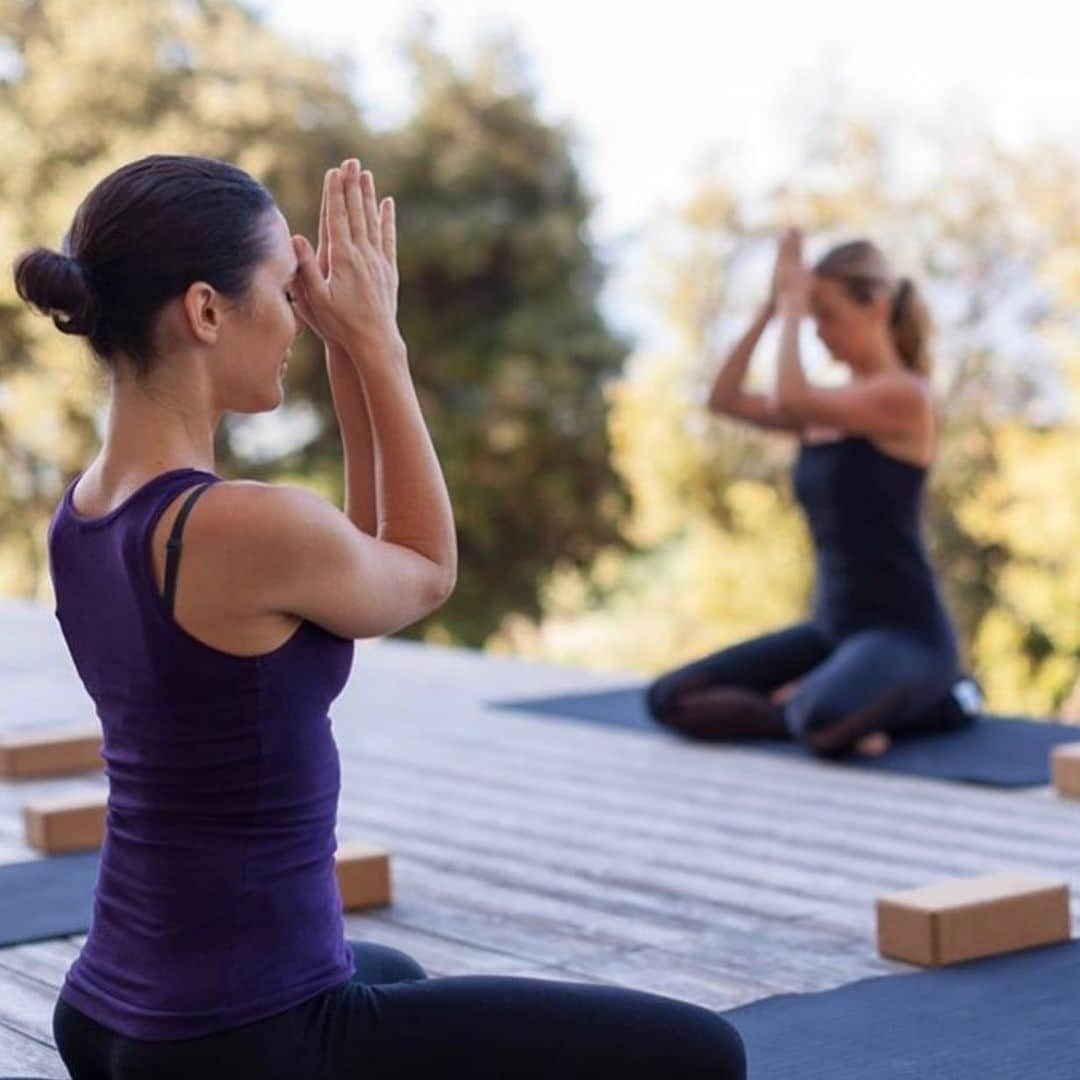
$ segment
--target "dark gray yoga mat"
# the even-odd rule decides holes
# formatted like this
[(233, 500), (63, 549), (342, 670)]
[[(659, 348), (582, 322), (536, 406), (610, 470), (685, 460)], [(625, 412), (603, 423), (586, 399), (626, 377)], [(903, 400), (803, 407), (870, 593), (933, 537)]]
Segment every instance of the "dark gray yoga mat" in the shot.
[[(987, 715), (960, 730), (895, 738), (890, 748), (879, 756), (850, 755), (838, 760), (858, 768), (1004, 787), (1040, 786), (1049, 782), (1049, 753), (1055, 745), (1080, 740), (1080, 727), (1054, 723)], [(654, 733), (680, 739), (653, 721), (644, 707), (643, 684), (576, 694), (487, 702), (491, 706)], [(771, 740), (740, 740), (738, 744), (773, 753), (804, 756), (808, 753), (796, 743)]]
[(94, 888), (98, 872), (99, 851), (58, 855), (0, 866), (0, 947), (88, 932), (91, 920)]
[(930, 971), (868, 978), (827, 992), (777, 995), (723, 1013), (738, 1030), (747, 1048), (750, 1080), (1019, 1080), (1078, 1080), (1080, 1071), (1080, 941), (1073, 941)]

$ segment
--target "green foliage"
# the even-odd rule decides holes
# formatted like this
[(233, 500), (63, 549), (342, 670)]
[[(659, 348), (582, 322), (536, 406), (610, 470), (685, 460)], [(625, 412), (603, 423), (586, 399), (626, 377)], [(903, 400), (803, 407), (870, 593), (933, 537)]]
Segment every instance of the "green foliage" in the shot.
[(570, 134), (538, 121), (532, 94), (516, 73), (520, 66), (511, 45), (489, 41), (469, 73), (459, 71), (420, 35), (411, 46), (419, 103), (409, 125), (389, 141), (389, 169), (401, 208), (402, 322), (425, 413), (444, 464), (459, 529), (461, 571), (455, 593), (436, 620), (450, 638), (479, 645), (507, 609), (538, 613), (537, 579), (558, 558), (583, 566), (600, 546), (618, 541), (617, 522), (626, 502), (609, 463), (603, 385), (621, 369), (625, 349), (603, 325), (596, 308), (603, 271), (587, 245), (583, 230), (591, 207), (570, 154)]
[[(398, 130), (372, 133), (349, 94), (346, 63), (306, 53), (233, 0), (107, 0), (91, 5), (72, 0), (0, 0), (0, 244), (0, 264), (31, 244), (57, 245), (80, 199), (96, 181), (121, 163), (151, 152), (197, 153), (234, 161), (266, 183), (294, 229), (313, 237), (324, 169), (353, 154), (375, 171), (381, 193), (394, 193), (398, 209), (402, 323), (421, 402), (450, 485), (459, 528), (460, 581), (451, 602), (410, 634), (478, 644), (508, 608), (537, 612), (537, 578), (559, 556), (584, 565), (598, 547), (617, 542), (616, 522), (626, 501), (608, 460), (602, 384), (619, 369), (625, 349), (600, 321), (596, 306), (602, 271), (583, 234), (590, 206), (569, 152), (571, 133), (539, 121), (530, 90), (518, 79), (511, 45), (492, 41), (468, 70), (460, 70), (434, 49), (422, 29), (409, 45), (417, 87), (415, 114)], [(94, 457), (107, 385), (79, 342), (23, 309), (8, 273), (0, 276), (0, 444), (5, 466), (0, 473), (0, 590), (46, 599), (50, 589), (44, 555), (44, 523), (67, 477)], [(216, 466), (221, 474), (308, 483), (342, 504), (342, 453), (320, 346), (309, 333), (300, 338), (290, 369), (285, 413), (307, 406), (317, 420), (312, 438), (273, 462), (241, 453), (243, 418), (226, 416), (219, 431)]]
[[(0, 399), (0, 496), (4, 525), (0, 543), (0, 591), (46, 598), (51, 591), (44, 554), (44, 525), (65, 479), (95, 456), (99, 443), (99, 419), (107, 384), (82, 341), (59, 334), (48, 320), (31, 314), (17, 298), (8, 268), (17, 252), (36, 243), (57, 247), (80, 199), (103, 176), (122, 163), (153, 152), (198, 153), (234, 161), (270, 185), (294, 227), (310, 232), (315, 223), (323, 168), (369, 139), (354, 105), (343, 89), (346, 73), (342, 67), (301, 52), (263, 26), (241, 6), (224, 0), (81, 3), (76, 0), (0, 0), (0, 42), (8, 59), (0, 87), (0, 249), (0, 355), (4, 379)], [(222, 472), (265, 476), (265, 468), (249, 467), (232, 452), (228, 423), (222, 429), (217, 465)], [(308, 392), (319, 389), (313, 377), (315, 350), (309, 341), (297, 366), (308, 367)], [(323, 411), (329, 415), (329, 390), (322, 387)]]

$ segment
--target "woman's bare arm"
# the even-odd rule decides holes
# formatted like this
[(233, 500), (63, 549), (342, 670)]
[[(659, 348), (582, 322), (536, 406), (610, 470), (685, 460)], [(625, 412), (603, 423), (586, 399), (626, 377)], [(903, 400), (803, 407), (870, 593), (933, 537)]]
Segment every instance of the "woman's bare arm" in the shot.
[(342, 169), (329, 170), (324, 183), (318, 252), (301, 235), (293, 238), (300, 267), (297, 279), (299, 313), (326, 342), (339, 419), (343, 419), (343, 441), (347, 459), (348, 517), (360, 531), (386, 544), (408, 549), (426, 563), (425, 576), (439, 579), (439, 593), (449, 594), (457, 574), (456, 531), (448, 491), (411, 379), (406, 348), (396, 323), (398, 279), (393, 199), (377, 200), (372, 175), (351, 158)]
[(777, 396), (756, 392), (749, 392), (743, 389), (743, 383), (754, 351), (775, 310), (772, 297), (760, 309), (751, 325), (730, 351), (714, 379), (707, 401), (709, 411), (731, 416), (765, 428), (796, 431), (800, 425), (793, 423), (791, 417), (782, 409)]
[(331, 342), (326, 348), (326, 362), (334, 409), (338, 421), (344, 455), (345, 501), (344, 513), (363, 531), (374, 536), (378, 531), (378, 510), (376, 494), (376, 450), (367, 398), (359, 370), (344, 348)]

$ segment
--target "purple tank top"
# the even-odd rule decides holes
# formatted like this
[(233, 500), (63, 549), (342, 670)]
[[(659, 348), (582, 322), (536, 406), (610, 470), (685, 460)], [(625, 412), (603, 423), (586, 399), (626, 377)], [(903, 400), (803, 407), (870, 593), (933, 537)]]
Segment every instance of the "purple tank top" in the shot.
[(356, 962), (346, 942), (334, 861), (340, 764), (327, 710), (347, 682), (355, 644), (305, 619), (286, 642), (268, 653), (244, 657), (214, 648), (180, 628), (154, 582), (149, 544), (155, 523), (166, 506), (185, 489), (221, 480), (215, 473), (188, 467), (161, 472), (106, 515), (87, 519), (73, 508), (71, 480), (48, 523), (48, 552), (59, 623), (78, 674), (94, 702), (103, 730), (103, 755), (108, 781), (106, 828), (88, 936), (59, 993), (65, 1001), (112, 1030), (138, 1039), (163, 1040), (200, 1036), (280, 1012), (351, 978)]

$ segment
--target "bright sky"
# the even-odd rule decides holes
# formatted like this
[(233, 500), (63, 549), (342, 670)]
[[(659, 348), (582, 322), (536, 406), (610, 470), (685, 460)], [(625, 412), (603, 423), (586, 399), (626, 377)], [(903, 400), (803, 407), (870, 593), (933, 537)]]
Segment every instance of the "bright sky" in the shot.
[[(396, 124), (409, 110), (409, 88), (401, 53), (401, 39), (413, 19), (423, 11), (435, 17), (440, 44), (454, 55), (466, 55), (479, 37), (491, 31), (510, 30), (526, 57), (544, 118), (569, 122), (579, 135), (578, 162), (597, 204), (591, 230), (611, 272), (602, 302), (607, 319), (644, 347), (664, 337), (664, 329), (646, 291), (650, 271), (642, 235), (655, 212), (679, 203), (692, 191), (699, 163), (717, 147), (727, 147), (745, 185), (782, 177), (803, 103), (822, 101), (831, 83), (844, 88), (857, 111), (927, 120), (947, 108), (1014, 145), (1039, 136), (1080, 144), (1080, 6), (1069, 0), (1032, 0), (995, 7), (982, 0), (916, 0), (800, 3), (757, 0), (737, 4), (679, 0), (647, 5), (581, 0), (386, 0), (246, 0), (289, 35), (328, 52), (344, 51), (354, 62), (357, 80), (353, 89), (374, 126)], [(280, 411), (247, 419), (248, 452), (280, 453), (281, 424), (288, 420), (300, 442), (314, 434), (317, 417)]]
[(419, 11), (434, 14), (441, 43), (455, 54), (466, 53), (479, 36), (493, 29), (512, 30), (528, 59), (542, 114), (552, 120), (569, 120), (580, 135), (579, 163), (598, 204), (592, 226), (602, 250), (621, 265), (607, 296), (608, 314), (627, 329), (643, 329), (627, 278), (637, 235), (658, 207), (678, 203), (692, 188), (697, 164), (716, 146), (736, 148), (741, 175), (750, 183), (783, 174), (800, 102), (820, 98), (831, 77), (855, 94), (857, 108), (878, 108), (889, 114), (929, 116), (944, 108), (957, 109), (1013, 145), (1040, 135), (1080, 143), (1080, 69), (1075, 46), (1080, 37), (1080, 6), (1060, 0), (1034, 0), (999, 6), (967, 0), (771, 2), (705, 5), (698, 0), (674, 0), (642, 6), (584, 0), (466, 0), (361, 4), (353, 0), (249, 0), (280, 28), (322, 49), (346, 51), (356, 63), (356, 93), (374, 124), (393, 123), (408, 111), (409, 90), (400, 56), (400, 39)]

